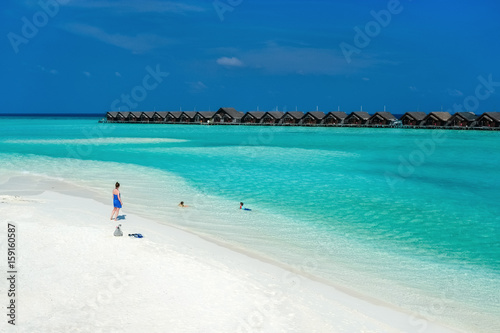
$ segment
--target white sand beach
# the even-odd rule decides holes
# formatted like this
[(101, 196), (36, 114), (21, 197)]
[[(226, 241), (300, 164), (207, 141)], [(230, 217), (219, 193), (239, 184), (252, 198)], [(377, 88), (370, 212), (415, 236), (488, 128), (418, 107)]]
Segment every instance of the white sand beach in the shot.
[[(9, 325), (5, 316), (0, 325), (0, 332), (454, 332), (449, 329), (429, 321), (341, 290), (225, 247), (212, 243), (193, 234), (130, 214), (124, 205), (126, 218), (118, 222), (110, 221), (111, 207), (93, 199), (68, 195), (79, 191), (55, 192), (51, 187), (15, 193), (11, 183), (8, 190), (0, 186), (0, 239), (2, 258), (0, 267), (6, 273), (7, 223), (16, 224), (17, 250), (17, 270), (16, 326)], [(0, 300), (5, 313), (8, 302), (6, 290), (7, 284), (5, 279), (1, 285)], [(122, 223), (123, 237), (113, 237), (117, 223)], [(126, 236), (130, 233), (141, 233), (145, 237), (141, 239)]]

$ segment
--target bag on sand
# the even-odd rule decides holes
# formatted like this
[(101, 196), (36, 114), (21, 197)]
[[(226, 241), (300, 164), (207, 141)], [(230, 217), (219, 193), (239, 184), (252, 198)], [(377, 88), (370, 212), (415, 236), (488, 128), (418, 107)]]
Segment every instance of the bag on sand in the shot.
[(119, 224), (116, 228), (114, 234), (114, 236), (123, 236), (123, 233), (120, 228), (121, 226), (121, 224)]

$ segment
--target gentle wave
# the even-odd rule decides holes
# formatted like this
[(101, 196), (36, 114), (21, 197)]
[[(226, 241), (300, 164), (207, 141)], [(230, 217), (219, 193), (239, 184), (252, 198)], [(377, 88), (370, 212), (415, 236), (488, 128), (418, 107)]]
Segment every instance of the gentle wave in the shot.
[(145, 152), (150, 153), (165, 153), (169, 154), (174, 153), (180, 153), (188, 155), (193, 155), (197, 156), (201, 154), (206, 157), (224, 157), (237, 155), (242, 157), (253, 158), (284, 159), (291, 159), (299, 157), (304, 158), (314, 158), (320, 160), (324, 158), (357, 158), (361, 156), (357, 153), (339, 150), (337, 151), (316, 149), (294, 148), (288, 148), (268, 146), (264, 147), (247, 145), (241, 146), (229, 146), (207, 147), (166, 147), (134, 148), (130, 148), (131, 151)]
[(188, 142), (188, 140), (181, 139), (163, 138), (144, 138), (122, 137), (108, 137), (106, 138), (75, 139), (12, 139), (4, 140), (3, 143), (16, 144), (41, 144), (64, 145), (68, 144), (81, 145), (100, 145), (123, 144), (146, 144), (169, 143), (179, 143)]

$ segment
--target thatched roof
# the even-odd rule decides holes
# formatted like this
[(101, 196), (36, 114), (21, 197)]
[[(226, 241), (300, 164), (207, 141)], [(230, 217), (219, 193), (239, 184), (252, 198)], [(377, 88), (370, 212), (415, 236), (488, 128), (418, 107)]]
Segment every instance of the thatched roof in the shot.
[(217, 112), (213, 111), (198, 111), (196, 114), (205, 119), (209, 119), (213, 117), (213, 115)]
[(193, 119), (195, 116), (197, 112), (195, 111), (186, 111), (182, 112), (181, 116), (184, 115), (188, 117), (189, 119)]
[(174, 112), (170, 111), (172, 112), (167, 112), (166, 118), (167, 117), (170, 115), (176, 119), (179, 119), (182, 113), (181, 111), (172, 111)]
[(377, 117), (378, 116), (388, 121), (392, 121), (397, 120), (397, 118), (389, 112), (385, 112), (385, 111), (383, 112), (378, 112), (373, 115), (370, 119), (373, 119)]
[(439, 120), (445, 122), (446, 122), (451, 118), (451, 114), (447, 112), (431, 112), (426, 118), (426, 119), (434, 117)]
[(480, 118), (487, 117), (495, 121), (496, 122), (500, 122), (500, 112), (487, 112), (480, 116)]
[(118, 112), (107, 112), (106, 116), (109, 117), (107, 116), (115, 118), (118, 114)]
[(124, 118), (127, 118), (130, 112), (118, 112), (117, 117), (120, 115)]
[(155, 116), (159, 117), (163, 119), (167, 116), (168, 112), (155, 112), (153, 116)]
[(216, 113), (220, 113), (222, 112), (227, 114), (234, 119), (241, 119), (244, 115), (244, 113), (238, 111), (233, 108), (222, 107), (224, 108), (220, 108)]
[(128, 116), (129, 117), (131, 117), (140, 118), (140, 117), (142, 113), (143, 112), (130, 112)]
[(248, 111), (243, 118), (247, 117), (247, 116), (255, 118), (255, 119), (260, 120), (266, 113), (267, 112), (257, 111)]
[(154, 114), (155, 114), (154, 110), (153, 112), (142, 112), (141, 115), (143, 115), (150, 119), (152, 119)]
[(366, 121), (370, 118), (370, 116), (367, 112), (361, 111), (357, 111), (359, 112), (352, 112), (348, 117), (348, 118), (355, 117), (359, 118)]
[(424, 112), (407, 112), (400, 118), (402, 119), (406, 117), (409, 117), (417, 121), (421, 121), (426, 118), (427, 114)]
[(344, 112), (338, 111), (335, 111), (327, 113), (325, 117), (329, 117), (331, 115), (338, 119), (345, 119), (347, 116), (348, 115)]
[(283, 116), (282, 118), (286, 117), (288, 115), (297, 120), (299, 120), (303, 118), (305, 113), (297, 111), (292, 111), (290, 112), (286, 112)]
[(317, 111), (313, 111), (311, 112), (307, 112), (304, 116), (304, 118), (308, 116), (309, 115), (318, 120), (321, 120), (327, 115), (323, 112)]
[(268, 111), (270, 112), (266, 112), (264, 116), (262, 117), (264, 117), (268, 115), (277, 120), (281, 119), (284, 115), (284, 113), (280, 111)]
[(456, 112), (450, 119), (451, 121), (451, 119), (459, 117), (466, 120), (470, 122), (475, 121), (478, 117), (477, 115), (472, 112)]

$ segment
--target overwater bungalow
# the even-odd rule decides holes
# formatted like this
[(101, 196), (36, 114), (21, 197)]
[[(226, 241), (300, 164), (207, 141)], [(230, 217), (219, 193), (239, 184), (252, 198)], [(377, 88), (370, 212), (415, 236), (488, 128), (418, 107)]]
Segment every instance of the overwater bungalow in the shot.
[(140, 117), (140, 121), (142, 122), (149, 123), (153, 118), (155, 112), (142, 112)]
[(165, 122), (166, 118), (168, 112), (154, 112), (153, 116), (152, 117), (152, 122), (156, 123), (160, 123)]
[(260, 123), (261, 120), (265, 114), (265, 112), (259, 111), (249, 111), (242, 117), (241, 122), (244, 123), (251, 124), (255, 124)]
[(194, 122), (199, 123), (205, 123), (209, 122), (212, 117), (214, 116), (215, 112), (213, 111), (197, 111), (194, 117)]
[(500, 112), (487, 112), (483, 114), (476, 120), (476, 127), (496, 128), (500, 128)]
[(118, 120), (117, 118), (118, 112), (107, 112), (106, 116), (106, 120), (109, 121), (114, 121)]
[(348, 115), (344, 112), (338, 111), (335, 111), (327, 113), (323, 119), (322, 123), (326, 125), (333, 125), (342, 124), (347, 116)]
[(307, 126), (333, 126), (337, 125), (358, 126), (387, 126), (396, 127), (402, 125), (409, 127), (416, 127), (462, 129), (487, 129), (500, 130), (500, 112), (487, 112), (480, 116), (470, 112), (457, 112), (453, 116), (447, 112), (432, 112), (428, 115), (423, 112), (406, 112), (399, 120), (389, 112), (378, 112), (371, 116), (366, 112), (361, 111), (353, 112), (348, 115), (344, 112), (334, 111), (325, 114), (319, 111), (313, 111), (305, 113), (296, 111), (287, 112), (275, 111), (264, 112), (258, 111), (252, 111), (245, 113), (237, 111), (233, 108), (220, 108), (217, 112), (209, 111), (174, 111), (166, 112), (147, 111), (143, 112), (135, 111), (131, 112), (111, 111), (107, 112), (104, 119), (98, 122), (135, 123), (181, 123), (185, 124), (200, 123), (229, 125), (234, 124), (284, 125)]
[(305, 125), (316, 125), (321, 124), (326, 115), (324, 112), (318, 111), (314, 111), (310, 112), (307, 112), (303, 117), (300, 122)]
[(170, 123), (175, 123), (179, 122), (180, 117), (182, 113), (181, 111), (170, 111), (172, 112), (167, 112), (167, 114), (165, 118), (165, 122)]
[(270, 111), (265, 113), (260, 122), (262, 124), (267, 124), (269, 125), (274, 124), (278, 124), (284, 115), (284, 113), (280, 111)]
[(179, 122), (184, 123), (193, 123), (197, 112), (195, 111), (186, 111), (182, 112), (179, 118)]
[(383, 125), (381, 126), (389, 125), (393, 124), (398, 119), (396, 117), (389, 112), (378, 112), (369, 118), (367, 124), (372, 125)]
[(406, 112), (400, 119), (402, 123), (402, 125), (407, 126), (417, 126), (421, 124), (427, 115), (425, 112)]
[(451, 118), (451, 114), (447, 112), (431, 112), (431, 113), (427, 115), (424, 119), (422, 123), (425, 126), (445, 126), (450, 119)]
[(127, 115), (126, 121), (132, 123), (141, 121), (140, 120), (140, 119), (142, 112), (129, 112), (128, 117)]
[(458, 127), (471, 127), (475, 125), (475, 122), (478, 117), (477, 115), (472, 112), (457, 112), (452, 116), (448, 122), (447, 126)]
[(124, 122), (127, 121), (128, 116), (129, 114), (129, 112), (118, 112), (118, 113), (116, 117), (116, 121), (120, 122)]
[(221, 108), (216, 112), (212, 118), (212, 122), (217, 123), (240, 123), (242, 118), (244, 115), (244, 113), (238, 111), (233, 108), (229, 108), (225, 107), (226, 108)]
[(345, 124), (356, 125), (361, 125), (366, 124), (370, 117), (370, 116), (367, 112), (361, 111), (357, 111), (359, 112), (353, 112), (345, 118), (344, 122)]
[(297, 125), (301, 123), (301, 119), (304, 117), (304, 113), (303, 112), (293, 111), (291, 112), (286, 112), (281, 119), (280, 123), (282, 124), (289, 125)]

